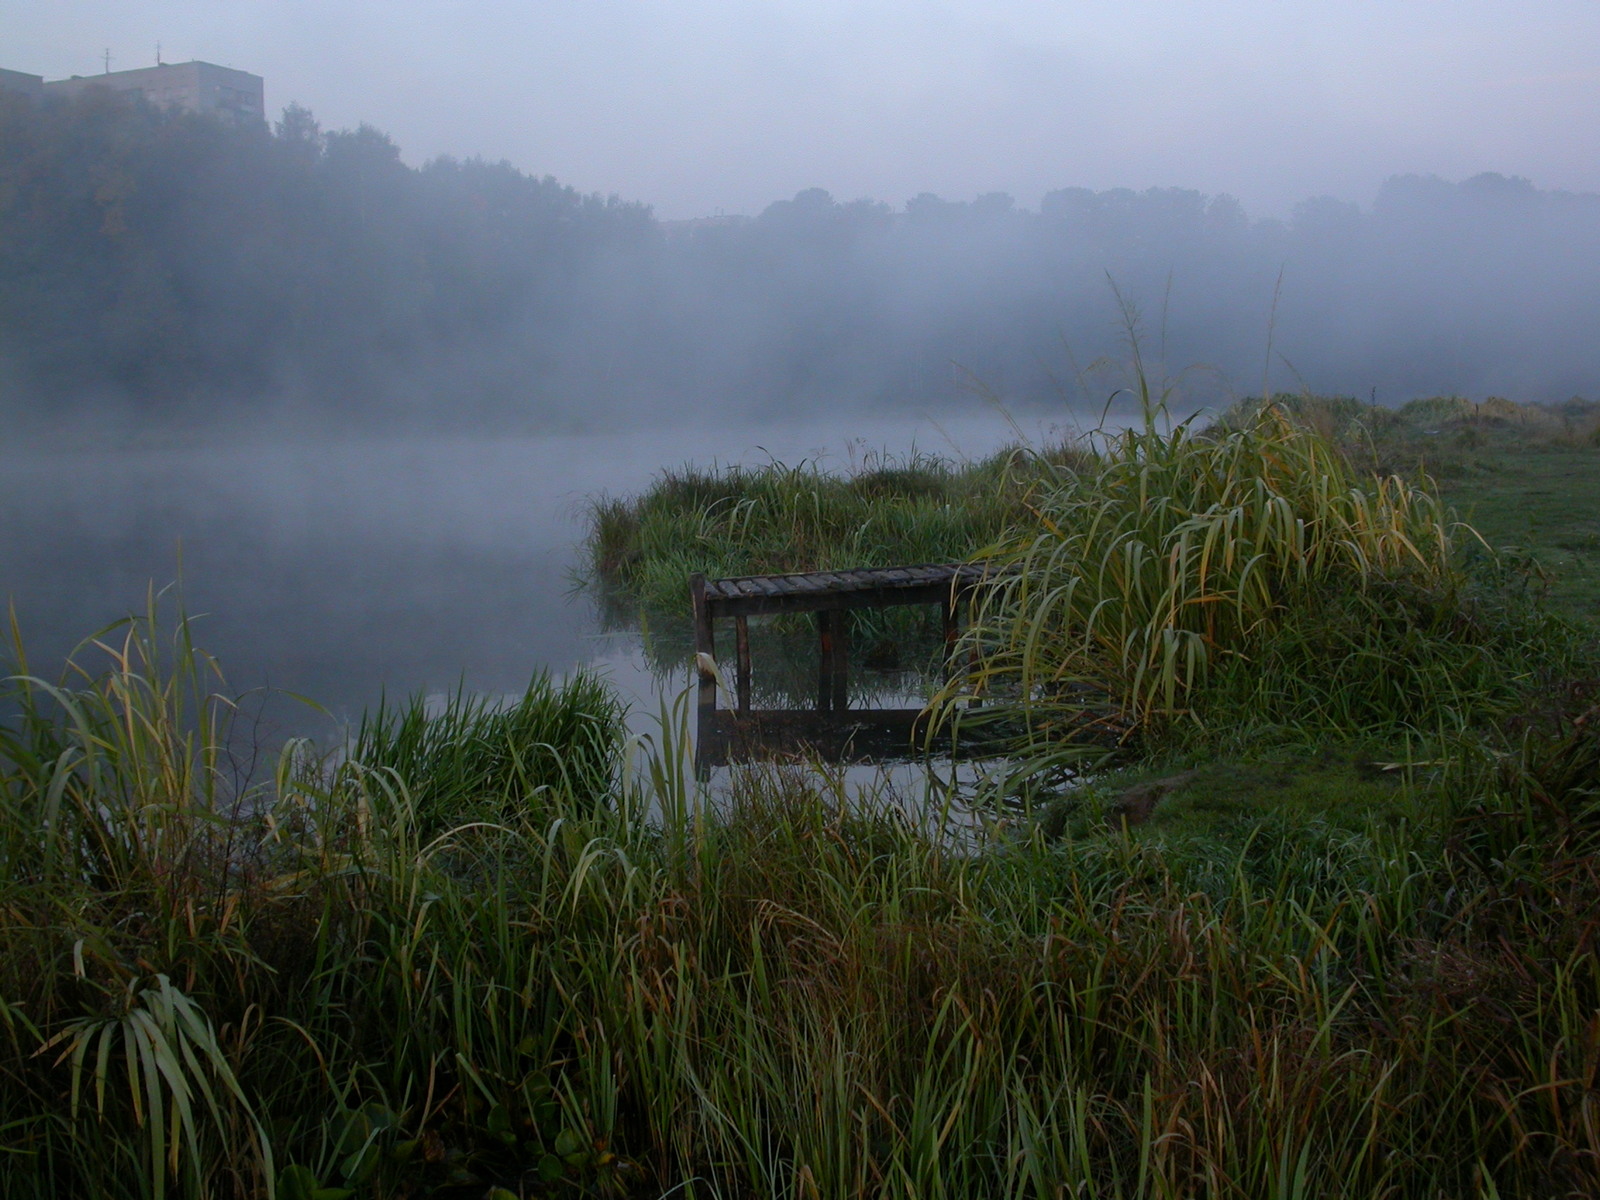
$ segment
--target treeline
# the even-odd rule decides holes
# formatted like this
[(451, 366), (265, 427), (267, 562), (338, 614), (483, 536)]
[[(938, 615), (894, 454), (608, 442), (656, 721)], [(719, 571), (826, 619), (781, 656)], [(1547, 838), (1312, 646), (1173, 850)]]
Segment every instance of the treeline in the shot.
[[(76, 101), (39, 103), (0, 92), (0, 352), (10, 387), (47, 404), (94, 397), (187, 416), (219, 400), (304, 397), (350, 413), (425, 402), (462, 363), (500, 359), (503, 342), (562, 319), (582, 274), (605, 247), (640, 244), (654, 234), (646, 207), (579, 193), (548, 178), (531, 178), (505, 164), (441, 159), (411, 170), (390, 138), (365, 124), (355, 131), (322, 131), (308, 110), (292, 105), (274, 129), (230, 127), (201, 115), (159, 110), (127, 95), (92, 91)], [(559, 344), (555, 337), (520, 349), (521, 365), (530, 368)]]
[(1289, 221), (1252, 220), (1235, 200), (1179, 189), (1050, 192), (1033, 212), (996, 193), (961, 203), (921, 194), (899, 211), (810, 189), (750, 219), (658, 223), (645, 205), (588, 195), (501, 164), (443, 158), (413, 169), (379, 130), (323, 131), (308, 111), (292, 105), (272, 130), (235, 128), (107, 93), (45, 104), (0, 93), (0, 401), (17, 416), (96, 403), (144, 418), (246, 410), (345, 419), (580, 424), (622, 414), (765, 413), (843, 404), (930, 406), (984, 389), (1016, 405), (1077, 395), (1081, 370), (1102, 357), (1126, 358), (1127, 310), (1140, 309), (1144, 356), (1185, 377), (1190, 396), (1210, 402), (1269, 386), (1397, 400), (1441, 392), (1547, 400), (1600, 391), (1600, 343), (1591, 330), (1600, 305), (1600, 197), (1540, 191), (1527, 181), (1488, 174), (1457, 184), (1415, 175), (1389, 180), (1369, 209), (1325, 198), (1300, 204)]
[(690, 229), (694, 245), (682, 254), (690, 279), (710, 278), (725, 313), (752, 312), (772, 327), (751, 329), (746, 345), (791, 384), (845, 393), (853, 383), (877, 396), (916, 399), (968, 382), (1014, 400), (1078, 394), (1087, 368), (1102, 356), (1128, 363), (1128, 310), (1139, 313), (1140, 354), (1158, 371), (1180, 377), (1188, 396), (1221, 403), (1268, 387), (1396, 402), (1439, 393), (1555, 401), (1600, 392), (1600, 271), (1600, 195), (1540, 191), (1526, 180), (1486, 173), (1455, 185), (1435, 177), (1403, 176), (1387, 180), (1369, 210), (1327, 197), (1301, 203), (1288, 220), (1252, 220), (1234, 198), (1181, 189), (1064, 189), (1045, 194), (1037, 212), (1021, 209), (1003, 193), (957, 203), (924, 193), (896, 213), (874, 202), (838, 203), (819, 189), (773, 205), (752, 222)]

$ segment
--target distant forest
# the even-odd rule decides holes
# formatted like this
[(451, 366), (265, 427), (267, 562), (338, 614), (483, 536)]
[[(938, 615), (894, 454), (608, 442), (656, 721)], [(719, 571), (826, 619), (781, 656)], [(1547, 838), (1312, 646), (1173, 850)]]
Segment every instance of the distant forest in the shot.
[(646, 205), (585, 194), (502, 163), (441, 158), (412, 169), (380, 130), (324, 131), (306, 109), (291, 105), (274, 128), (236, 128), (113, 93), (91, 93), (67, 102), (0, 93), (0, 405), (14, 422), (52, 422), (75, 413), (189, 423), (220, 412), (339, 422), (579, 427), (607, 420), (704, 414), (756, 416), (829, 406), (935, 409), (982, 391), (1020, 408), (1078, 398), (1079, 373), (1100, 357), (1127, 358), (1127, 312), (1139, 310), (1143, 354), (1208, 402), (1270, 386), (1399, 401), (1431, 393), (1555, 400), (1600, 392), (1600, 196), (1541, 191), (1526, 181), (1487, 173), (1458, 184), (1415, 175), (1390, 179), (1368, 209), (1325, 197), (1299, 204), (1289, 221), (1252, 220), (1234, 199), (1178, 189), (1049, 192), (1035, 212), (998, 193), (958, 202), (920, 194), (897, 212), (876, 201), (839, 202), (818, 188), (774, 204), (752, 219), (659, 223)]

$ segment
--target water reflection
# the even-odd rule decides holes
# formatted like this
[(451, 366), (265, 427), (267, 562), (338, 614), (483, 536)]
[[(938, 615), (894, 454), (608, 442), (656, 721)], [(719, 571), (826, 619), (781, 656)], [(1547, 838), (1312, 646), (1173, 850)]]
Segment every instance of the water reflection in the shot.
[[(607, 624), (590, 596), (573, 594), (587, 498), (638, 491), (665, 466), (814, 458), (843, 466), (865, 449), (978, 457), (1017, 439), (1013, 425), (986, 411), (973, 417), (855, 422), (851, 441), (825, 421), (736, 429), (633, 432), (548, 438), (296, 442), (150, 447), (13, 444), (0, 451), (0, 491), (8, 518), (0, 524), (0, 595), (14, 606), (36, 672), (48, 674), (80, 638), (125, 614), (143, 611), (150, 590), (182, 577), (182, 604), (195, 618), (195, 640), (216, 656), (235, 691), (270, 687), (314, 698), (329, 716), (290, 702), (267, 704), (257, 724), (264, 739), (302, 733), (324, 739), (387, 694), (473, 691), (517, 695), (540, 669), (561, 675), (584, 665), (604, 672), (642, 715), (688, 681), (670, 630), (649, 638)], [(852, 703), (876, 703), (906, 690), (916, 666), (862, 664)], [(784, 651), (784, 639), (806, 637), (778, 628), (771, 661), (810, 661), (810, 652)], [(1043, 440), (1058, 428), (1041, 422), (1029, 432)]]

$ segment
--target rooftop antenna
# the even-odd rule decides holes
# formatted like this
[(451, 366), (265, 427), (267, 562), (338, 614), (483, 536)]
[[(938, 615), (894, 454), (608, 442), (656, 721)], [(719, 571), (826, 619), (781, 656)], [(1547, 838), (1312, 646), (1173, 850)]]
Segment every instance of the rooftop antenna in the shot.
[(109, 74), (110, 70), (111, 55), (108, 47), (103, 51), (104, 67), (104, 73)]

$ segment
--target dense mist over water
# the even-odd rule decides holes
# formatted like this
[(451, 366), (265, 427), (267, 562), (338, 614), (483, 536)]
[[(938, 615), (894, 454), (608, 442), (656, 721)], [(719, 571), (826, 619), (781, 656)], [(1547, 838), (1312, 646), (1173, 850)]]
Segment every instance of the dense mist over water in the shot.
[[(657, 680), (641, 653), (638, 629), (610, 629), (598, 615), (595, 593), (579, 591), (587, 503), (597, 496), (641, 491), (663, 467), (761, 461), (817, 461), (842, 470), (872, 452), (982, 455), (1022, 435), (1038, 443), (1053, 436), (1049, 426), (1015, 426), (990, 413), (946, 422), (894, 418), (864, 419), (846, 439), (831, 420), (768, 421), (756, 426), (515, 437), (370, 436), (294, 440), (264, 437), (170, 447), (0, 444), (0, 507), (12, 517), (0, 525), (0, 595), (18, 618), (33, 672), (53, 679), (75, 644), (121, 617), (143, 613), (153, 592), (169, 633), (180, 608), (193, 618), (193, 640), (216, 657), (230, 690), (281, 689), (315, 700), (329, 716), (281, 698), (269, 705), (265, 734), (324, 733), (356, 718), (380, 697), (468, 690), (493, 695), (519, 694), (537, 670), (561, 675), (586, 665), (602, 669), (648, 721), (658, 685), (676, 691), (687, 679)], [(17, 667), (8, 647), (0, 647), (0, 673)], [(102, 661), (91, 649), (84, 665)]]
[(1253, 219), (1232, 197), (1174, 188), (1139, 191), (1060, 187), (1029, 211), (1005, 195), (844, 201), (814, 187), (749, 216), (661, 223), (643, 203), (583, 194), (500, 163), (440, 159), (412, 169), (380, 130), (324, 131), (306, 109), (291, 106), (273, 130), (238, 128), (94, 92), (68, 104), (0, 93), (0, 400), (13, 427), (57, 432), (81, 415), (109, 437), (163, 427), (416, 428), (530, 433), (804, 414), (955, 410), (984, 396), (1021, 410), (1103, 399), (1112, 386), (1087, 367), (1105, 358), (1126, 364), (1133, 332), (1152, 371), (1181, 376), (1188, 401), (1218, 405), (1266, 386), (1400, 401), (1429, 393), (1549, 400), (1600, 391), (1600, 340), (1591, 335), (1600, 300), (1600, 197), (1543, 191), (1529, 181), (1487, 173), (1457, 183), (1426, 176), (1396, 176), (1368, 203), (1308, 198), (1287, 221)]
[(1030, 210), (1005, 195), (846, 201), (813, 187), (750, 216), (660, 222), (642, 202), (586, 194), (500, 163), (442, 158), (414, 169), (380, 130), (327, 131), (297, 106), (271, 129), (236, 127), (93, 90), (68, 103), (0, 92), (0, 406), (7, 423), (0, 585), (44, 664), (181, 575), (186, 603), (237, 687), (289, 687), (349, 716), (387, 689), (520, 690), (534, 670), (601, 662), (638, 676), (639, 656), (608, 641), (586, 601), (571, 601), (586, 497), (641, 488), (664, 466), (883, 449), (979, 455), (1042, 421), (1095, 425), (1137, 352), (1153, 377), (1178, 380), (1171, 406), (1181, 414), (1273, 387), (1398, 401), (1441, 393), (1547, 400), (1599, 393), (1600, 196), (1548, 192), (1515, 177), (1395, 177), (1367, 204), (1309, 199), (1286, 221), (1255, 219), (1233, 198), (1187, 190), (1056, 189)]

